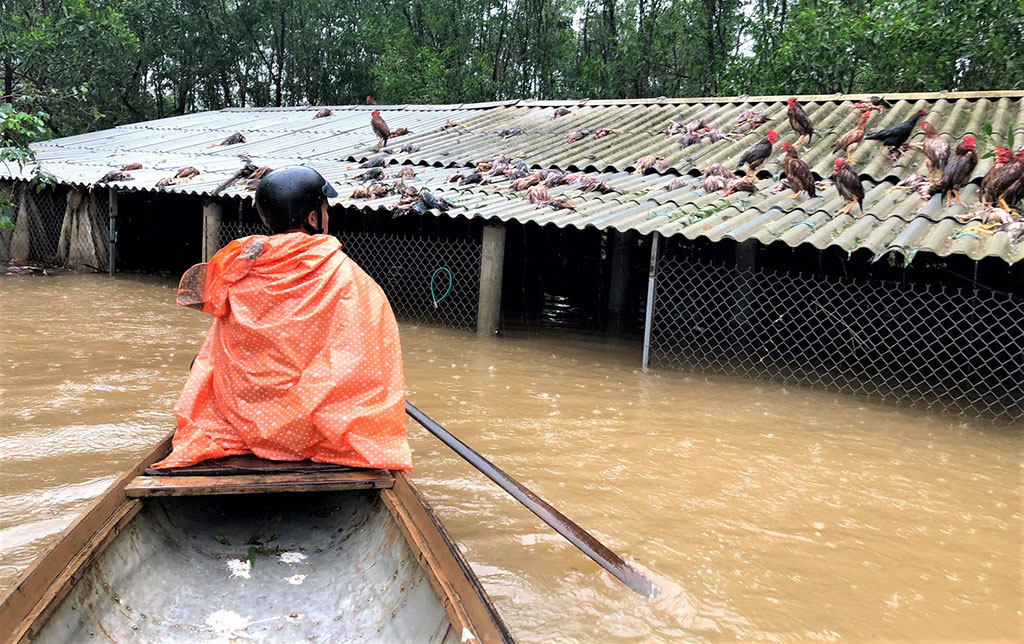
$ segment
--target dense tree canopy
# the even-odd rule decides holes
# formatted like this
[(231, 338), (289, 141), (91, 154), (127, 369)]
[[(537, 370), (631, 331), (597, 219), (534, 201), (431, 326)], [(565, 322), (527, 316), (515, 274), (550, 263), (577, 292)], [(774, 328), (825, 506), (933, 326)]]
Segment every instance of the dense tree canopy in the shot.
[(1024, 13), (1018, 0), (525, 0), (171, 0), (0, 0), (0, 62), (3, 78), (2, 101), (20, 112), (39, 116), (54, 136), (193, 111), (233, 106), (361, 103), (369, 93), (382, 103), (468, 102), (515, 98), (602, 98), (760, 94), (1010, 89), (1024, 86)]

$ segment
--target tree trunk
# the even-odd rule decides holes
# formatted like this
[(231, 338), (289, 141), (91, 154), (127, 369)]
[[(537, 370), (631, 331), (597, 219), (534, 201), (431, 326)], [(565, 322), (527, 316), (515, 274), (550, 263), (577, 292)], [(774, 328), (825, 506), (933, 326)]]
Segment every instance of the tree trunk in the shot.
[(14, 74), (12, 58), (9, 52), (4, 57), (4, 70), (3, 101), (8, 103), (13, 102), (13, 92)]
[(275, 104), (278, 108), (282, 106), (282, 94), (285, 40), (286, 22), (285, 12), (283, 8), (280, 13), (280, 29), (278, 46), (277, 67), (275, 97)]

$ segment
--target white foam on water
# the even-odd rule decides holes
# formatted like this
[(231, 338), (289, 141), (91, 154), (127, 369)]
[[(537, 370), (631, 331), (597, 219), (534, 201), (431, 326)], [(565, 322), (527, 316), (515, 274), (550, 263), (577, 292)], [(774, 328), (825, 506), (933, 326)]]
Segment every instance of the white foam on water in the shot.
[(301, 585), (306, 577), (306, 575), (298, 574), (288, 578), (283, 579), (290, 584), (295, 585)]
[(232, 578), (237, 577), (241, 577), (247, 579), (251, 579), (251, 562), (235, 559), (227, 561), (228, 570), (231, 572)]
[(218, 633), (227, 633), (247, 628), (249, 624), (248, 619), (232, 611), (224, 610), (219, 610), (208, 616), (205, 622), (209, 627)]
[(296, 552), (285, 552), (281, 553), (279, 558), (281, 563), (291, 564), (296, 563), (300, 563), (307, 558), (304, 554)]

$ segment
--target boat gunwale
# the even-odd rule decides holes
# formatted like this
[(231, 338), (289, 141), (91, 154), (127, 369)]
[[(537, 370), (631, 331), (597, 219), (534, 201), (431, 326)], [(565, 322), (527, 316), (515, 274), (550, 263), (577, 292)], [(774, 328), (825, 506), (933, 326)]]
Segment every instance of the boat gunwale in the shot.
[[(0, 597), (0, 635), (0, 639), (11, 644), (32, 641), (92, 563), (135, 517), (148, 499), (127, 497), (124, 489), (149, 466), (169, 452), (172, 436), (168, 435), (136, 465), (123, 473), (64, 530), (53, 544), (22, 573), (10, 590)], [(466, 628), (482, 643), (512, 644), (514, 640), (476, 575), (428, 504), (405, 472), (397, 471), (393, 488), (376, 488), (380, 498), (399, 529), (447, 615), (458, 641)]]
[(0, 600), (0, 633), (10, 633), (10, 643), (21, 642), (34, 636), (92, 562), (142, 507), (142, 501), (125, 497), (124, 490), (128, 483), (165, 454), (171, 447), (171, 435), (168, 435), (136, 465), (123, 473), (63, 530), (57, 540), (20, 575), (14, 585)]

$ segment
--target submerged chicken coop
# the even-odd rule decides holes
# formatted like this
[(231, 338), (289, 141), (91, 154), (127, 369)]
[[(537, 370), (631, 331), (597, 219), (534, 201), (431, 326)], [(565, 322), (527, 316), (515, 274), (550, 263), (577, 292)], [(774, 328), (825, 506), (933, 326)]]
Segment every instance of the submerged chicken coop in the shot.
[[(29, 169), (8, 168), (0, 174), (14, 203), (14, 230), (0, 231), (0, 260), (60, 263), (95, 270), (183, 270), (239, 236), (265, 233), (252, 205), (254, 181), (235, 174), (244, 169), (309, 164), (335, 184), (340, 196), (331, 203), (331, 228), (346, 252), (383, 286), (400, 318), (490, 334), (589, 333), (632, 348), (642, 366), (797, 383), (930, 409), (1019, 423), (1024, 417), (1024, 229), (1019, 213), (981, 205), (978, 186), (994, 164), (992, 149), (1024, 141), (1024, 93), (981, 93), (892, 95), (875, 104), (860, 96), (796, 96), (815, 127), (815, 136), (796, 149), (817, 182), (817, 196), (797, 195), (782, 177), (782, 143), (799, 141), (787, 118), (787, 97), (551, 102), (527, 101), (451, 106), (377, 106), (391, 128), (410, 130), (377, 150), (367, 107), (335, 107), (327, 117), (314, 118), (321, 108), (232, 109), (181, 116), (46, 142), (35, 149), (41, 164), (61, 185), (38, 193), (26, 189)], [(950, 204), (929, 189), (919, 121), (926, 121), (954, 147), (968, 134), (976, 139), (977, 165), (958, 187), (963, 204)], [(852, 211), (832, 181), (833, 142), (865, 120), (867, 133), (908, 122), (906, 143), (890, 148), (867, 138), (848, 153), (866, 197)], [(739, 159), (772, 129), (780, 139), (744, 183)], [(76, 239), (86, 246), (87, 261), (72, 260), (70, 249)], [(705, 177), (717, 163), (727, 172), (718, 183)], [(98, 181), (132, 163), (142, 167)], [(175, 177), (191, 166), (199, 175)]]

